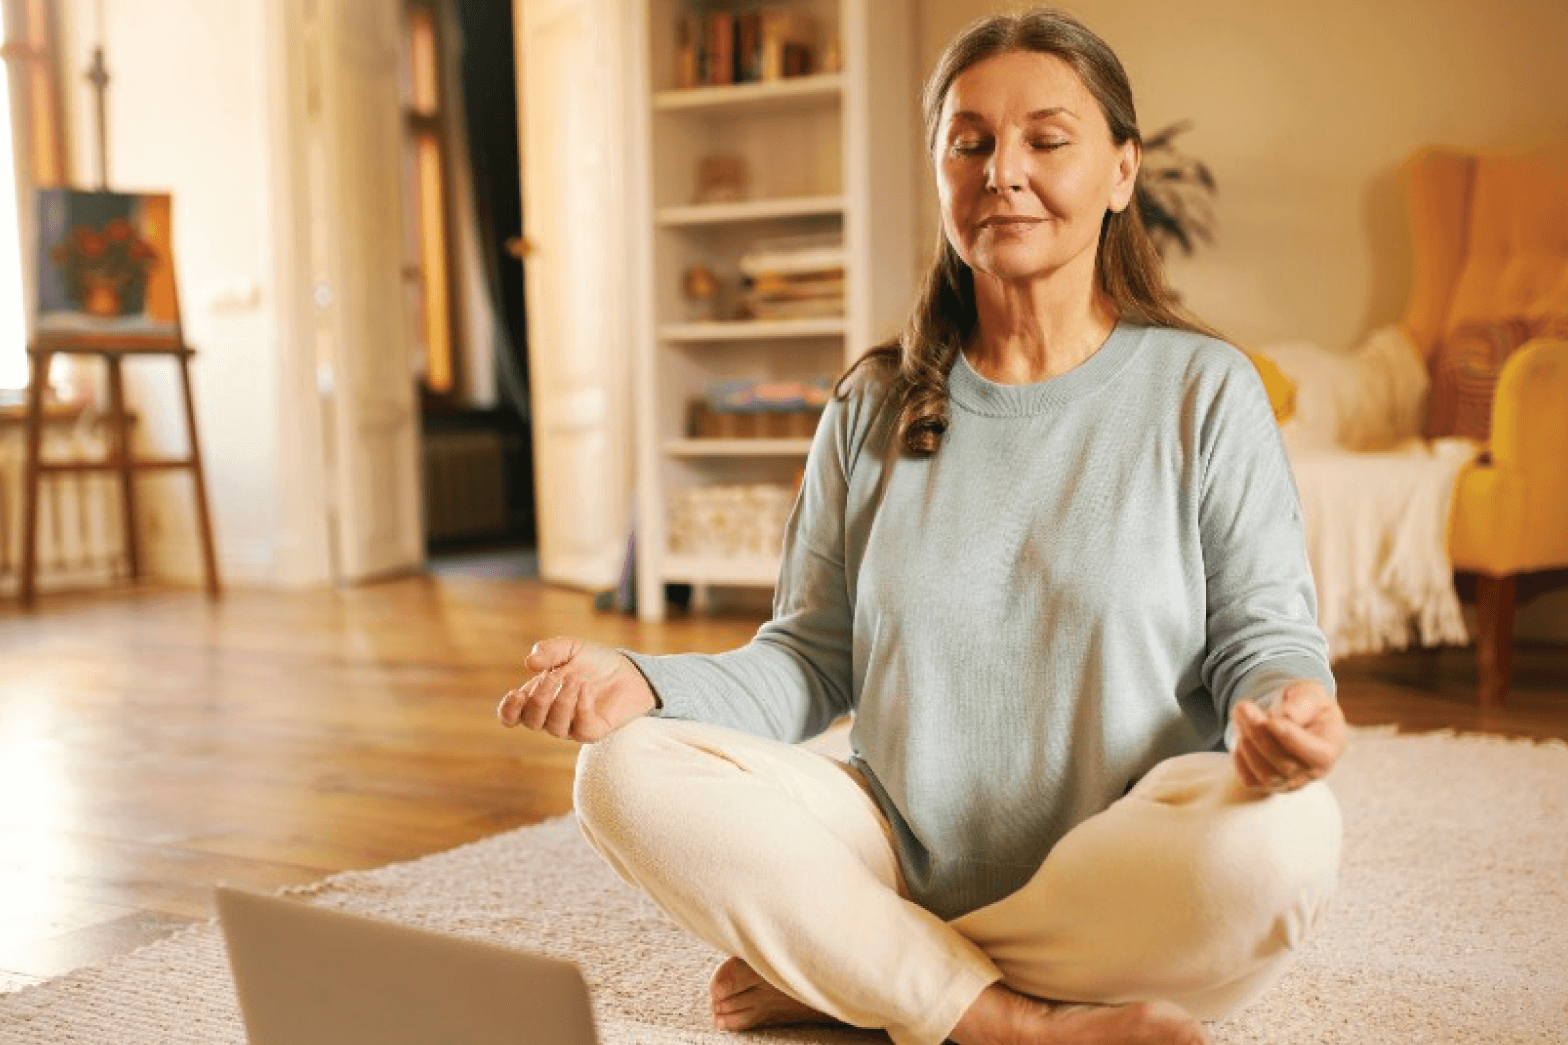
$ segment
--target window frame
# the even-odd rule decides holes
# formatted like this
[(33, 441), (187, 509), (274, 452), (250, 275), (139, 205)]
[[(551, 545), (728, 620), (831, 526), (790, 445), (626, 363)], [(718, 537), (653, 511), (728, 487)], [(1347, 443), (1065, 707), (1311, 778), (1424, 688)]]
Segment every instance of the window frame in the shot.
[[(449, 152), (445, 65), (445, 4), (439, 0), (404, 0), (404, 37), (409, 87), (404, 102), (404, 138), (414, 165), (414, 215), (421, 303), (425, 327), (428, 332), (432, 288), (425, 264), (424, 196), (419, 165), (420, 140), (434, 141), (439, 189), (440, 254), (444, 270), (446, 356), (447, 388), (435, 389), (429, 383), (429, 365), (434, 348), (425, 334), (426, 376), (420, 383), (426, 407), (454, 407), (461, 402), (464, 383), (458, 260), (454, 234), (453, 166)], [(421, 110), (414, 95), (415, 59), (413, 14), (417, 10), (429, 16), (434, 60), (434, 100), (430, 110)]]

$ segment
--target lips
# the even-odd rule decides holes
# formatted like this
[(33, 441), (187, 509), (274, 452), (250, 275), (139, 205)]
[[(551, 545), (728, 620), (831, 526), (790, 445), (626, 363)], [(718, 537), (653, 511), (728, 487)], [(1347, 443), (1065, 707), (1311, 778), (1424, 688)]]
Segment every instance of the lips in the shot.
[(979, 228), (1008, 227), (1019, 227), (1040, 224), (1044, 219), (1029, 216), (1017, 215), (994, 215), (981, 220)]

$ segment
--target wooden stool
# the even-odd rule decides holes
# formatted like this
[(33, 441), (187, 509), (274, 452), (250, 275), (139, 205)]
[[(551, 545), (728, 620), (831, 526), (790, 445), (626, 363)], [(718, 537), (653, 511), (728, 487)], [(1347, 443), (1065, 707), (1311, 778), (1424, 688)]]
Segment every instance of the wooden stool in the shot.
[[(47, 473), (118, 472), (121, 478), (123, 527), (129, 575), (134, 579), (141, 575), (133, 479), (136, 472), (169, 469), (190, 469), (193, 478), (195, 503), (204, 559), (206, 590), (212, 598), (221, 594), (190, 384), (189, 361), (195, 351), (182, 343), (159, 341), (145, 342), (130, 338), (123, 341), (52, 339), (29, 344), (30, 369), (24, 473), (23, 532), (20, 597), (23, 606), (31, 606), (34, 596), (40, 480)], [(102, 357), (108, 366), (110, 457), (100, 461), (41, 461), (43, 399), (52, 357), (57, 354), (88, 355)], [(129, 424), (125, 403), (121, 363), (124, 356), (156, 356), (172, 356), (178, 360), (188, 432), (189, 456), (182, 458), (132, 459)]]

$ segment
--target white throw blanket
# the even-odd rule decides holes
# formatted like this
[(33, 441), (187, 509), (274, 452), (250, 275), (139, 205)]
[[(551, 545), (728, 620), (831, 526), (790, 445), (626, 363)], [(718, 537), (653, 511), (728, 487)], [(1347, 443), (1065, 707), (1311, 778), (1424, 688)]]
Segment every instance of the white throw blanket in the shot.
[(1454, 584), (1447, 544), (1449, 516), (1459, 472), (1475, 457), (1477, 445), (1464, 439), (1442, 439), (1430, 443), (1415, 441), (1382, 453), (1300, 448), (1290, 454), (1302, 501), (1307, 543), (1319, 600), (1319, 621), (1333, 657), (1420, 645), (1465, 644), (1468, 636)]
[(1307, 544), (1319, 600), (1319, 621), (1333, 657), (1420, 645), (1465, 644), (1468, 640), (1448, 556), (1448, 523), (1458, 476), (1481, 447), (1462, 439), (1419, 440), (1429, 379), (1417, 353), (1395, 327), (1380, 329), (1353, 353), (1331, 353), (1310, 344), (1287, 344), (1263, 350), (1297, 386), (1297, 416), (1282, 430), (1302, 501)]

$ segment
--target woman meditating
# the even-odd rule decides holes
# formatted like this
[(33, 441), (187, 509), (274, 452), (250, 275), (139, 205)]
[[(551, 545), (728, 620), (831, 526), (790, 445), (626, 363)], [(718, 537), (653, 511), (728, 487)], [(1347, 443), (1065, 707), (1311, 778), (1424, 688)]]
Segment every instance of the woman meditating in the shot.
[[(1345, 729), (1319, 628), (1295, 489), (1264, 390), (1248, 360), (1178, 308), (1132, 203), (1141, 147), (1127, 76), (1108, 46), (1068, 15), (1044, 10), (978, 22), (947, 46), (924, 92), (926, 136), (942, 209), (941, 245), (903, 335), (853, 366), (822, 417), (786, 537), (773, 617), (744, 648), (718, 655), (627, 655), (566, 637), (539, 642), (525, 662), (533, 677), (501, 700), (501, 721), (583, 741), (574, 796), (584, 832), (609, 863), (691, 932), (728, 955), (710, 987), (720, 1028), (828, 1020), (887, 1031), (898, 1045), (1028, 1042), (1203, 1042), (1201, 1023), (1234, 1012), (1274, 981), (1319, 918), (1335, 887), (1341, 827), (1323, 777), (1343, 750)], [(853, 712), (849, 764), (795, 745)]]

